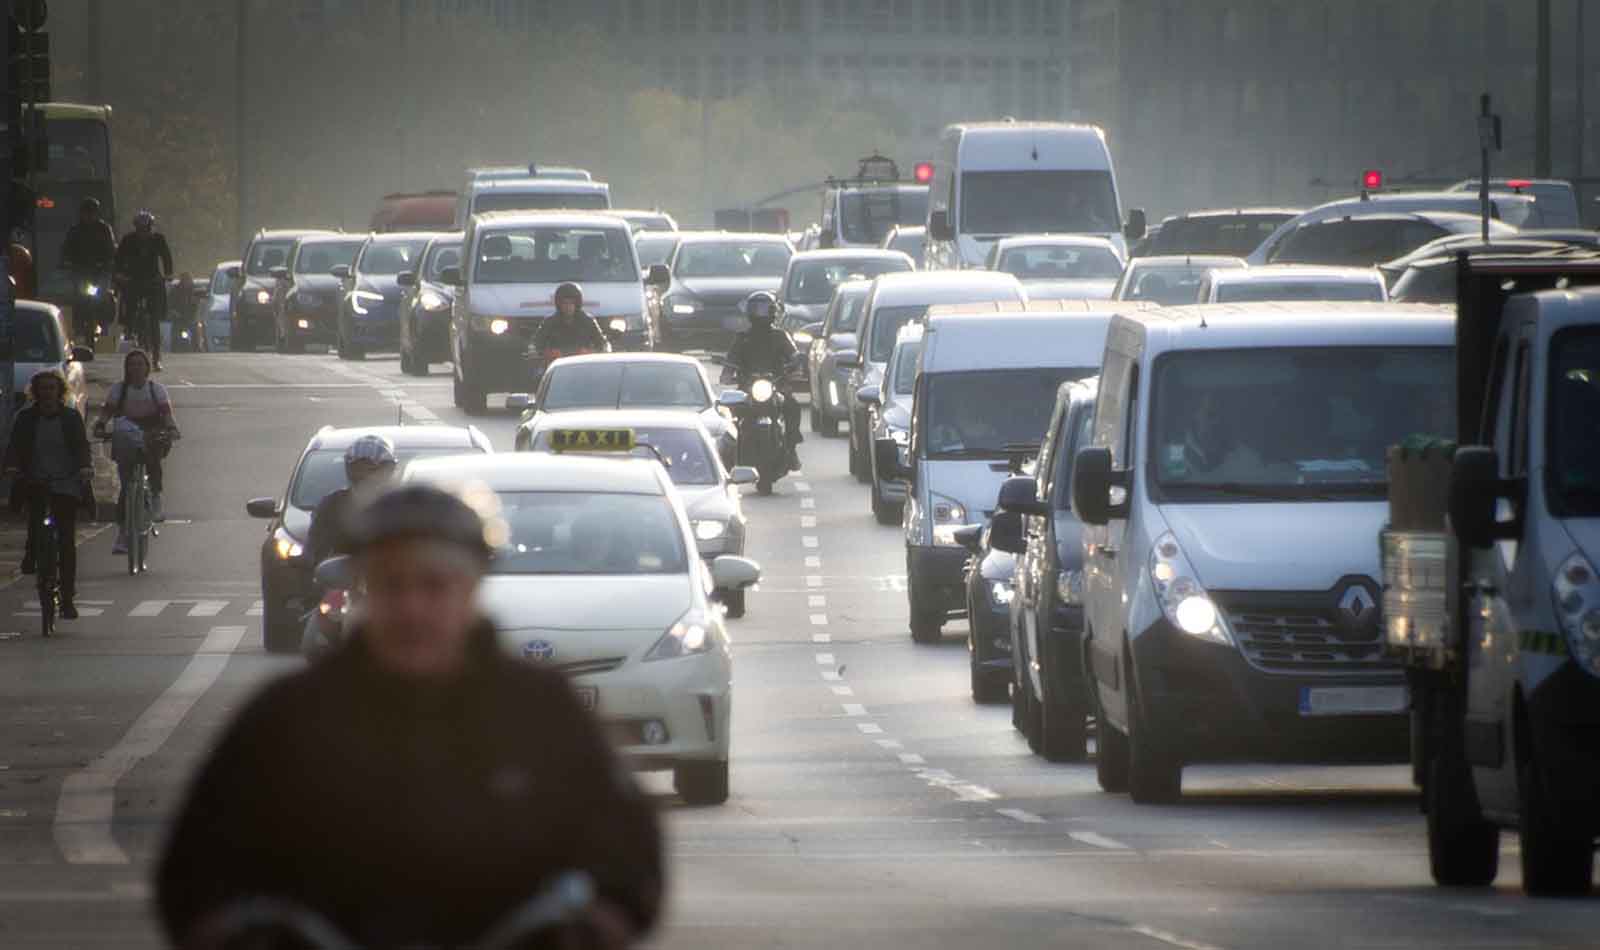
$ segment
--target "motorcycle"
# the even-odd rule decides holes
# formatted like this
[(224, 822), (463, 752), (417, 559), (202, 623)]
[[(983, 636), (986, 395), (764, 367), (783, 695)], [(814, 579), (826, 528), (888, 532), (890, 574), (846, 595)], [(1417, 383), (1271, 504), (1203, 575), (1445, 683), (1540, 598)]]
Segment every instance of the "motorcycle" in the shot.
[[(761, 495), (770, 495), (775, 481), (790, 472), (788, 447), (789, 439), (784, 413), (785, 401), (790, 398), (781, 385), (787, 377), (758, 372), (749, 376), (740, 387), (746, 398), (731, 407), (740, 435), (738, 441), (737, 464), (752, 466), (758, 471), (757, 492)], [(721, 382), (727, 384), (738, 382), (739, 370), (734, 364), (724, 362)]]
[(81, 276), (76, 274), (73, 279), (72, 320), (72, 335), (78, 344), (92, 348), (99, 336), (104, 335), (115, 321), (117, 312), (117, 294), (108, 275)]

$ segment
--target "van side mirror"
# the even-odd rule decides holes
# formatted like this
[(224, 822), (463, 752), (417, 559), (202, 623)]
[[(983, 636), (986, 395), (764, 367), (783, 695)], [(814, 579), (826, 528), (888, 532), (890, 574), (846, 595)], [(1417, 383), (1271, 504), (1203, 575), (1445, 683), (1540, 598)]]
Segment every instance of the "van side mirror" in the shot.
[(1020, 515), (1047, 515), (1046, 507), (1039, 499), (1037, 493), (1037, 482), (1033, 477), (1019, 475), (1010, 477), (1002, 483), (998, 497), (998, 507), (1003, 511), (1016, 513)]
[(954, 239), (955, 235), (949, 220), (948, 210), (940, 209), (931, 212), (928, 220), (927, 233), (931, 239), (939, 241), (950, 241)]
[(396, 282), (398, 286), (405, 287), (411, 287), (416, 285), (417, 281), (417, 276), (415, 272), (409, 271), (403, 271), (396, 275)]
[(879, 473), (896, 479), (909, 480), (913, 475), (911, 466), (902, 462), (900, 456), (901, 446), (891, 439), (874, 440), (873, 449), (877, 468)]
[(440, 273), (440, 280), (444, 283), (455, 287), (459, 287), (463, 285), (462, 272), (459, 267), (452, 266), (443, 268)]
[(71, 361), (81, 363), (93, 362), (95, 355), (93, 348), (83, 346), (72, 346), (70, 353), (70, 357)]
[(717, 590), (733, 591), (742, 590), (759, 582), (761, 575), (761, 567), (754, 561), (741, 557), (725, 555), (716, 558), (712, 561), (711, 570), (713, 585)]
[(1464, 546), (1476, 548), (1487, 547), (1496, 540), (1517, 537), (1520, 533), (1520, 526), (1514, 523), (1500, 523), (1496, 519), (1497, 503), (1501, 498), (1513, 497), (1520, 489), (1518, 481), (1500, 479), (1497, 454), (1492, 448), (1484, 446), (1461, 446), (1454, 455), (1449, 489), (1448, 512), (1451, 527)]
[(1012, 554), (1023, 554), (1026, 548), (1021, 513), (1014, 511), (998, 511), (992, 517), (988, 525), (989, 539), (989, 546), (996, 550)]
[(287, 267), (281, 266), (269, 268), (269, 275), (276, 280), (286, 280), (290, 276)]
[(1123, 234), (1126, 240), (1131, 243), (1143, 239), (1147, 232), (1147, 214), (1145, 209), (1129, 209)]
[(966, 525), (956, 529), (952, 535), (957, 544), (973, 555), (981, 555), (983, 550), (982, 539), (983, 525)]
[(857, 390), (856, 395), (857, 402), (866, 406), (874, 406), (881, 405), (882, 400), (881, 387), (877, 385), (864, 385)]
[(644, 282), (648, 286), (665, 290), (671, 283), (671, 275), (667, 265), (658, 263), (650, 266), (646, 272)]
[(862, 367), (862, 360), (859, 351), (846, 349), (835, 352), (835, 366), (846, 369), (856, 369)]
[(350, 279), (351, 269), (349, 265), (341, 264), (333, 267), (329, 273), (336, 278), (342, 281)]
[(1127, 510), (1126, 496), (1114, 503), (1111, 497), (1113, 487), (1127, 489), (1127, 472), (1118, 472), (1113, 469), (1110, 449), (1102, 446), (1091, 446), (1080, 450), (1074, 460), (1072, 509), (1079, 522), (1090, 525), (1105, 525), (1114, 517), (1124, 515)]

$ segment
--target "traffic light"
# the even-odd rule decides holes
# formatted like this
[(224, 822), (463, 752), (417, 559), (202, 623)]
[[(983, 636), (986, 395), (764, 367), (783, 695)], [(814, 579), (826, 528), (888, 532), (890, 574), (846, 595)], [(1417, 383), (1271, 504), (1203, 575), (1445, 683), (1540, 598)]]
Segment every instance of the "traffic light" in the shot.
[(48, 12), (45, 0), (12, 0), (8, 18), (7, 77), (5, 92), (7, 144), (11, 151), (13, 176), (18, 177), (45, 171), (48, 151), (44, 136), (42, 113), (27, 107), (32, 104), (49, 101), (51, 97), (49, 35), (41, 30)]

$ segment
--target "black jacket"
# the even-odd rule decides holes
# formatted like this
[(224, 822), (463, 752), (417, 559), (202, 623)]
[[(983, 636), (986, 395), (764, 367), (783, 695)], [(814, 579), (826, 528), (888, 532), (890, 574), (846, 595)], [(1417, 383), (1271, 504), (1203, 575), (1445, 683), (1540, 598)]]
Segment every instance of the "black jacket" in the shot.
[[(40, 414), (37, 404), (28, 404), (14, 416), (10, 440), (5, 451), (3, 468), (14, 467), (25, 473), (31, 469), (38, 422)], [(81, 414), (75, 409), (64, 406), (60, 411), (63, 418), (63, 426), (68, 445), (73, 452), (78, 469), (92, 468), (92, 462), (86, 424)]]
[(180, 947), (207, 914), (236, 899), (258, 894), (288, 899), (323, 913), (360, 945), (457, 944), (474, 939), (563, 870), (591, 873), (602, 896), (623, 908), (642, 935), (658, 918), (663, 884), (660, 832), (654, 810), (619, 764), (593, 718), (581, 708), (563, 676), (504, 656), (487, 622), (475, 632), (470, 670), (452, 683), (421, 683), (377, 669), (358, 632), (321, 662), (270, 684), (234, 720), (195, 780), (158, 868), (156, 899), (170, 942)]
[(98, 219), (91, 224), (76, 223), (69, 228), (62, 245), (61, 260), (73, 273), (83, 274), (107, 272), (111, 269), (118, 252), (116, 238), (109, 224)]
[(798, 353), (797, 347), (787, 333), (775, 327), (758, 330), (753, 329), (738, 334), (728, 354), (728, 361), (734, 365), (740, 386), (746, 384), (753, 375), (763, 374), (778, 377), (783, 376)]
[(145, 236), (136, 231), (124, 236), (116, 251), (116, 270), (119, 275), (124, 275), (134, 282), (147, 284), (164, 280), (173, 270), (172, 256), (165, 236), (157, 231)]
[(332, 491), (314, 509), (306, 546), (313, 567), (320, 562), (336, 555), (348, 553), (346, 539), (346, 522), (351, 508), (351, 490), (347, 487)]
[(586, 312), (580, 309), (570, 316), (564, 316), (558, 313), (547, 318), (540, 324), (533, 339), (531, 350), (534, 358), (542, 358), (544, 351), (553, 349), (561, 352), (563, 356), (574, 355), (584, 349), (597, 353), (610, 352), (610, 344), (603, 331), (595, 319)]

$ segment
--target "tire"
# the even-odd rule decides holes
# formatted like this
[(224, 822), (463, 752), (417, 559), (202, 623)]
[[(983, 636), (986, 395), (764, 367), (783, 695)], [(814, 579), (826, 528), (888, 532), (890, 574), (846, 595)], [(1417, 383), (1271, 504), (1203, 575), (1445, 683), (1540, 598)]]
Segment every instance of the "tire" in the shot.
[(342, 336), (336, 342), (337, 357), (340, 361), (347, 361), (352, 360), (351, 351), (347, 346)]
[(127, 492), (125, 511), (124, 529), (127, 533), (127, 568), (130, 576), (136, 575), (140, 568), (143, 533), (137, 529), (143, 522), (144, 493), (140, 488), (135, 475), (135, 480)]
[(756, 487), (758, 495), (763, 496), (770, 496), (773, 491), (773, 481), (765, 477), (758, 478)]
[(455, 378), (453, 382), (453, 399), (455, 406), (470, 415), (480, 415), (486, 412), (487, 408), (486, 394), (474, 388), (459, 378)]
[(289, 353), (290, 349), (287, 339), (281, 332), (275, 334), (274, 346), (275, 352), (281, 355)]
[(1055, 686), (1060, 661), (1041, 649), (1046, 657), (1042, 660), (1040, 677), (1042, 689), (1039, 719), (1041, 728), (1040, 753), (1046, 760), (1054, 763), (1083, 762), (1087, 756), (1087, 712), (1076, 698), (1064, 696), (1059, 686)]
[(818, 407), (818, 400), (814, 392), (808, 413), (810, 430), (814, 433), (818, 434), (822, 434), (821, 421), (821, 413)]
[(674, 785), (679, 796), (688, 804), (694, 806), (720, 805), (727, 801), (730, 791), (729, 763), (725, 761), (706, 762), (684, 762), (674, 768)]
[(837, 438), (840, 433), (839, 421), (814, 407), (812, 411), (813, 423), (813, 430), (826, 438)]
[(857, 447), (858, 439), (852, 431), (851, 444), (851, 455), (852, 463), (851, 472), (855, 477), (857, 481), (863, 484), (871, 484), (873, 477), (873, 467), (870, 455), (870, 445), (863, 442), (858, 452)]
[(1483, 887), (1492, 884), (1497, 875), (1499, 859), (1499, 830), (1481, 817), (1471, 781), (1470, 769), (1458, 753), (1452, 756), (1449, 752), (1431, 756), (1425, 793), (1429, 855), (1432, 877), (1437, 885), (1455, 887)]
[(879, 484), (875, 479), (871, 486), (870, 504), (873, 515), (878, 524), (888, 526), (896, 526), (901, 523), (903, 514), (903, 504), (882, 500)]
[(1011, 720), (1013, 729), (1019, 732), (1023, 732), (1026, 719), (1026, 692), (1023, 681), (1019, 678), (1022, 662), (1019, 654), (1014, 651), (1013, 677), (1011, 683), (1010, 701), (1011, 705)]
[(1103, 716), (1098, 718), (1099, 726), (1097, 733), (1096, 774), (1098, 785), (1105, 793), (1118, 794), (1127, 792), (1129, 787), (1129, 745), (1127, 736), (1105, 720)]
[(301, 652), (303, 630), (282, 606), (272, 607), (272, 601), (264, 596), (265, 603), (262, 616), (263, 630), (263, 644), (266, 652), (276, 654), (293, 654)]
[(360, 346), (351, 345), (346, 348), (341, 346), (340, 357), (352, 361), (364, 361), (367, 356), (366, 350)]
[(993, 705), (1009, 701), (1010, 677), (983, 670), (977, 665), (976, 652), (972, 652), (969, 664), (970, 672), (970, 688), (973, 700), (978, 705)]
[(1593, 874), (1594, 848), (1592, 839), (1586, 830), (1575, 831), (1560, 825), (1547, 796), (1535, 759), (1521, 765), (1518, 775), (1521, 863), (1524, 892), (1530, 896), (1567, 897), (1582, 896), (1589, 893)]
[(719, 598), (724, 605), (727, 617), (731, 619), (742, 618), (746, 612), (747, 591), (742, 589), (737, 591), (728, 591), (722, 592)]
[[(1128, 742), (1128, 792), (1136, 804), (1174, 804), (1181, 798), (1182, 764), (1180, 759), (1175, 755), (1167, 738), (1144, 720), (1137, 693), (1132, 693)], [(1133, 681), (1130, 674), (1128, 681), (1131, 685)]]

